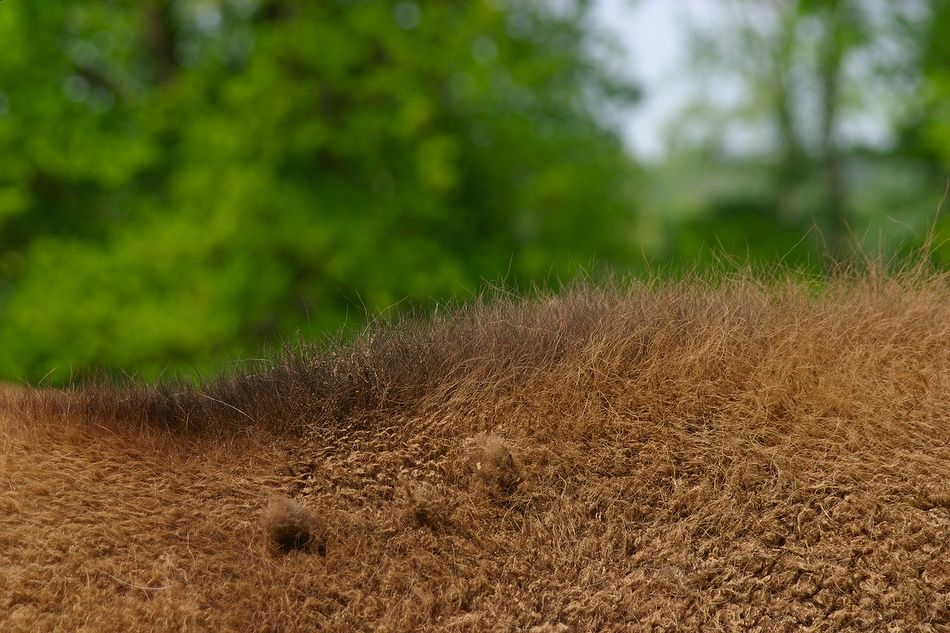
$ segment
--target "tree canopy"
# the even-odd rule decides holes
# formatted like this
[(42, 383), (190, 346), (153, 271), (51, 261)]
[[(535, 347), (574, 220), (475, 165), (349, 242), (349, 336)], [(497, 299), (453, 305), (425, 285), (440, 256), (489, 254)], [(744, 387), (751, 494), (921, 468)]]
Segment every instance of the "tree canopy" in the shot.
[(301, 331), (333, 330), (400, 301), (418, 302), (471, 294), (487, 278), (529, 283), (559, 278), (594, 260), (632, 261), (637, 170), (613, 133), (595, 114), (596, 103), (636, 98), (635, 86), (605, 75), (589, 57), (584, 4), (559, 12), (530, 2), (507, 6), (485, 0), (461, 3), (152, 0), (142, 3), (7, 2), (0, 9), (0, 96), (0, 259), (2, 263), (0, 373), (9, 378), (62, 380), (96, 367), (118, 367), (150, 377), (178, 364), (198, 366), (256, 352), (262, 343)]

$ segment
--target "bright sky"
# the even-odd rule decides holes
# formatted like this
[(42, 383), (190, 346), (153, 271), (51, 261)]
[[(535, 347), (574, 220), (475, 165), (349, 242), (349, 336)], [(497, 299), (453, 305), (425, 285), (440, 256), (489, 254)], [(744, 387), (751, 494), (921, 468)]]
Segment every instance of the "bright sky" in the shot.
[(627, 143), (637, 156), (646, 159), (661, 159), (664, 153), (662, 131), (663, 123), (686, 103), (690, 94), (680, 75), (686, 53), (687, 21), (712, 18), (717, 10), (715, 4), (698, 0), (598, 0), (594, 6), (594, 17), (601, 27), (615, 34), (627, 53), (624, 64), (628, 66), (631, 74), (644, 88), (644, 99), (634, 111), (625, 116), (624, 129)]

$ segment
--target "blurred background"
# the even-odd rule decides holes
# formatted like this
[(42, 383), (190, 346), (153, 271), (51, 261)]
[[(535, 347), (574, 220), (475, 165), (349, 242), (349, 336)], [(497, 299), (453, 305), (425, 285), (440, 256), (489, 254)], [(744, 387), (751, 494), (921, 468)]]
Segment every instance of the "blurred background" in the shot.
[(764, 267), (780, 264), (820, 274), (830, 256), (846, 260), (859, 247), (889, 257), (908, 257), (935, 230), (935, 265), (950, 265), (950, 220), (936, 212), (950, 173), (950, 0), (590, 0), (383, 1), (379, 0), (106, 0), (95, 2), (4, 0), (0, 3), (0, 380), (59, 385), (99, 370), (149, 379), (227, 368), (243, 358), (267, 355), (283, 340), (356, 329), (373, 315), (472, 297), (493, 282), (517, 289), (556, 286), (580, 273), (674, 274), (727, 261)]

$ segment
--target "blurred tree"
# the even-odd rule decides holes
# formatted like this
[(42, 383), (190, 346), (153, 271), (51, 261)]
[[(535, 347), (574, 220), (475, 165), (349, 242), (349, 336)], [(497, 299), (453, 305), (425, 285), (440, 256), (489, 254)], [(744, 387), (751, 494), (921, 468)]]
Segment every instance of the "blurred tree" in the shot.
[(473, 292), (483, 279), (507, 275), (524, 284), (567, 275), (593, 259), (632, 262), (636, 171), (611, 130), (594, 114), (599, 103), (636, 99), (634, 87), (607, 77), (588, 55), (587, 4), (475, 1), (456, 3), (260, 0), (158, 0), (81, 4), (55, 0), (42, 3), (4, 3), (0, 12), (0, 280), (0, 376), (15, 379), (62, 381), (96, 367), (120, 368), (150, 377), (183, 366), (206, 367), (302, 329), (320, 333), (402, 300), (417, 302)]
[[(888, 205), (895, 199), (915, 210), (911, 224), (924, 222), (922, 199), (935, 200), (933, 181), (925, 189), (920, 182), (926, 178), (899, 153), (901, 127), (917, 109), (924, 66), (921, 53), (929, 29), (942, 20), (939, 8), (946, 0), (916, 2), (837, 0), (788, 0), (766, 3), (737, 0), (722, 3), (724, 21), (696, 29), (693, 54), (696, 81), (701, 87), (697, 105), (685, 113), (685, 147), (693, 147), (699, 138), (707, 156), (718, 154), (720, 169), (747, 170), (756, 163), (768, 165), (771, 193), (733, 191), (724, 193), (746, 209), (750, 199), (760, 200), (759, 219), (772, 217), (776, 246), (787, 243), (790, 230), (801, 231), (803, 224), (813, 223), (826, 251), (837, 258), (845, 258), (852, 231), (859, 235), (887, 217), (911, 215)], [(722, 216), (724, 200), (712, 200), (706, 212)], [(887, 195), (886, 187), (905, 187), (900, 196)], [(909, 171), (913, 185), (894, 184)], [(886, 133), (873, 138), (866, 131), (875, 128)]]
[[(894, 150), (894, 155), (911, 163), (932, 182), (940, 183), (945, 189), (950, 183), (950, 0), (926, 0), (923, 5), (929, 18), (921, 32), (917, 32), (921, 44), (916, 50), (915, 62), (921, 69), (919, 98), (915, 100), (899, 127), (898, 143)], [(933, 262), (940, 265), (950, 264), (950, 215), (947, 211), (947, 199), (932, 203), (939, 206), (937, 211), (927, 219), (932, 221), (928, 235)], [(916, 248), (924, 239), (911, 241), (908, 248)]]

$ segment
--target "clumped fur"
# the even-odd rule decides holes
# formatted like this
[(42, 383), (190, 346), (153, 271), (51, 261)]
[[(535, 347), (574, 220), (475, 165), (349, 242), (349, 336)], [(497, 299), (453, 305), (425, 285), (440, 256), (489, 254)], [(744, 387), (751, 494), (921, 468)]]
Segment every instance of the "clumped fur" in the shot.
[(511, 495), (521, 482), (523, 475), (522, 465), (516, 457), (510, 444), (498, 436), (481, 434), (466, 441), (466, 466), (470, 476), (493, 497), (497, 498)]
[(327, 528), (326, 522), (314, 511), (287, 497), (276, 495), (270, 499), (264, 520), (267, 534), (278, 552), (285, 553), (295, 550), (318, 553), (322, 555), (326, 553)]
[[(941, 630), (950, 618), (950, 502), (950, 275), (870, 273), (826, 279), (738, 279), (575, 287), (557, 296), (502, 297), (423, 320), (375, 325), (353, 343), (297, 346), (271, 362), (202, 383), (0, 393), (0, 630), (463, 630)], [(345, 523), (331, 522), (332, 544), (323, 556), (276, 556), (262, 548), (262, 523), (253, 516), (262, 495), (276, 490)], [(488, 495), (477, 472), (501, 473), (486, 480), (518, 482), (510, 499)]]

